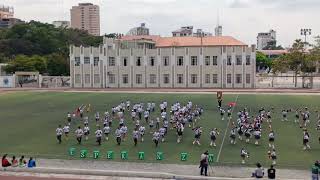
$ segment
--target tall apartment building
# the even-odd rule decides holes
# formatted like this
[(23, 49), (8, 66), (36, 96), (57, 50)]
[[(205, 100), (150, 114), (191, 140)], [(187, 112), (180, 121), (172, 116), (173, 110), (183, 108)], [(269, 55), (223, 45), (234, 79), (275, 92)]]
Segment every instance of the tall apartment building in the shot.
[(13, 7), (6, 6), (2, 5), (0, 5), (0, 19), (6, 19), (13, 18), (14, 16), (14, 11)]
[(149, 29), (147, 28), (145, 23), (140, 23), (142, 24), (138, 27), (133, 28), (128, 31), (127, 35), (132, 36), (140, 36), (149, 35)]
[(268, 44), (269, 43), (275, 43), (274, 45), (276, 46), (276, 31), (272, 30), (268, 31), (270, 32), (266, 32), (258, 33), (257, 40), (257, 49), (259, 50), (263, 50)]
[(184, 26), (186, 27), (181, 27), (181, 28), (172, 32), (172, 36), (175, 37), (188, 37), (195, 36), (193, 37), (208, 36), (212, 36), (212, 33), (208, 32), (205, 32), (201, 29), (197, 29), (197, 31), (195, 32), (193, 32), (193, 26)]
[(124, 36), (119, 39), (104, 38), (104, 42), (98, 47), (81, 47), (70, 46), (70, 66), (71, 86), (77, 88), (255, 88), (256, 48), (254, 44), (250, 47), (236, 39), (228, 36), (194, 37), (171, 37), (149, 36)]
[(94, 5), (91, 3), (79, 3), (79, 5), (77, 6), (73, 6), (71, 10), (70, 9), (71, 15), (71, 28), (74, 28), (88, 31), (88, 33), (97, 36), (101, 35), (100, 34), (100, 12), (99, 7), (98, 5)]

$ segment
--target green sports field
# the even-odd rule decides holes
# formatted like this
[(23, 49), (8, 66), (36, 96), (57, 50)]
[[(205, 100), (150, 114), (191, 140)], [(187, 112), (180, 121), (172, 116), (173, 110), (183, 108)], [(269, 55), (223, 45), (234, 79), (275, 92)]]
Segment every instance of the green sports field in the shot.
[[(207, 150), (215, 156), (215, 164), (240, 165), (240, 149), (245, 146), (250, 154), (249, 165), (260, 161), (266, 166), (272, 163), (267, 157), (268, 143), (268, 127), (263, 123), (263, 133), (261, 145), (257, 146), (253, 144), (253, 138), (250, 144), (238, 141), (236, 145), (231, 145), (229, 141), (230, 126), (228, 126), (228, 120), (222, 121), (217, 108), (215, 94), (136, 94), (108, 93), (34, 92), (14, 92), (0, 95), (0, 153), (41, 157), (46, 158), (79, 159), (79, 150), (84, 149), (88, 150), (90, 160), (94, 150), (99, 150), (101, 154), (100, 160), (106, 160), (106, 151), (114, 151), (115, 155), (114, 161), (120, 161), (120, 151), (128, 151), (128, 161), (138, 161), (138, 152), (145, 151), (145, 162), (198, 164), (200, 154)], [(139, 102), (146, 103), (152, 101), (156, 102), (157, 112), (151, 114), (151, 119), (159, 115), (159, 103), (167, 99), (169, 105), (177, 101), (185, 104), (190, 100), (204, 108), (204, 113), (199, 123), (204, 128), (201, 140), (202, 146), (192, 145), (194, 134), (190, 128), (185, 129), (182, 143), (177, 144), (175, 130), (170, 130), (166, 138), (166, 142), (160, 144), (156, 150), (149, 132), (145, 137), (145, 141), (134, 148), (131, 136), (133, 124), (128, 113), (125, 114), (129, 137), (121, 146), (117, 146), (113, 134), (109, 141), (103, 143), (100, 147), (96, 145), (93, 133), (95, 129), (94, 114), (98, 110), (102, 116), (106, 108), (111, 113), (111, 108), (126, 100), (130, 100), (131, 104)], [(278, 166), (285, 167), (308, 168), (316, 159), (320, 159), (320, 145), (318, 141), (320, 131), (316, 131), (316, 115), (314, 111), (319, 109), (319, 100), (320, 96), (302, 95), (243, 95), (232, 94), (223, 96), (225, 105), (229, 102), (237, 102), (233, 115), (233, 121), (236, 117), (236, 112), (246, 107), (250, 110), (251, 115), (255, 115), (261, 106), (267, 109), (274, 107), (273, 114), (273, 128), (276, 134), (276, 147), (278, 158)], [(68, 140), (64, 139), (61, 145), (57, 144), (55, 130), (58, 124), (65, 124), (67, 111), (73, 111), (82, 104), (91, 104), (90, 122), (91, 135), (88, 141), (84, 141), (82, 145), (78, 145), (73, 134), (75, 127), (81, 122), (73, 122), (71, 126), (72, 134)], [(281, 122), (281, 109), (291, 109), (302, 108), (308, 106), (312, 114), (308, 129), (311, 134), (311, 151), (302, 151), (302, 131), (297, 124), (293, 124), (294, 112), (289, 113), (290, 122)], [(221, 131), (215, 148), (209, 146), (209, 133), (211, 128), (217, 128)], [(161, 161), (157, 161), (155, 155), (158, 151), (163, 152), (165, 158)], [(76, 148), (76, 157), (70, 157), (67, 150), (72, 147)], [(187, 161), (180, 161), (180, 155), (183, 151), (189, 154)], [(115, 120), (112, 124), (118, 124)], [(146, 124), (147, 132), (149, 128)]]

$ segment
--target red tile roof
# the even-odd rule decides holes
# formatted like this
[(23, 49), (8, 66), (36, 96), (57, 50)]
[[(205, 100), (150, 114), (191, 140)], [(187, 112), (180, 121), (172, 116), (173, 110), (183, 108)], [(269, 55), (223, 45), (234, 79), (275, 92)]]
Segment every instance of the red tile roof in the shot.
[(143, 39), (147, 40), (151, 40), (155, 42), (156, 42), (156, 47), (174, 47), (172, 46), (179, 47), (187, 47), (208, 46), (246, 46), (246, 44), (230, 36), (210, 36), (201, 38), (199, 37), (162, 37), (155, 35), (152, 35), (148, 36), (125, 36), (121, 37), (121, 40), (127, 41), (136, 40), (143, 40)]
[(202, 37), (204, 38), (196, 37), (167, 37), (161, 38), (157, 41), (156, 46), (159, 47), (173, 47), (171, 46), (180, 47), (185, 47), (204, 46), (222, 46), (220, 45), (227, 46), (245, 46), (246, 44), (232, 37), (228, 36), (209, 36), (207, 37)]
[(260, 50), (258, 51), (266, 55), (278, 55), (287, 54), (288, 52), (288, 50), (284, 49), (286, 50)]

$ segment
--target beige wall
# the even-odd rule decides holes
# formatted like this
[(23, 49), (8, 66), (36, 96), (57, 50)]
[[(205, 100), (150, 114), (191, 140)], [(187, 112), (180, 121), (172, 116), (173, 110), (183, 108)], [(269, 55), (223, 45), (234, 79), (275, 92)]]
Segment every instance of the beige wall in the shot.
[[(107, 49), (105, 55), (103, 50), (101, 52), (99, 47), (95, 48), (71, 47), (70, 62), (70, 71), (73, 87), (118, 88), (128, 88), (132, 87), (139, 88), (230, 88), (255, 88), (255, 47), (248, 47), (244, 46), (238, 47), (224, 47), (220, 46), (208, 47), (187, 47), (171, 48), (149, 49), (117, 49), (117, 46), (108, 46), (113, 42), (108, 42), (103, 45), (102, 49)], [(197, 56), (197, 66), (191, 66), (191, 56)], [(177, 60), (180, 55), (184, 60), (183, 66), (177, 66)], [(115, 65), (110, 67), (109, 63), (109, 57), (115, 57)], [(164, 66), (163, 61), (163, 57), (169, 57), (169, 66)], [(93, 64), (94, 57), (99, 57), (100, 62), (96, 67)], [(241, 65), (236, 65), (236, 57), (241, 57), (242, 61)], [(205, 65), (205, 57), (210, 56), (210, 65)], [(227, 66), (227, 57), (232, 56), (232, 64)], [(80, 57), (80, 66), (75, 66), (75, 58)], [(84, 64), (84, 57), (90, 57), (90, 64)], [(150, 65), (150, 57), (155, 57), (155, 62), (154, 66)], [(136, 66), (137, 57), (141, 57), (141, 66)], [(178, 76), (183, 75), (183, 82), (178, 84)], [(250, 65), (246, 65), (246, 57), (250, 55)], [(212, 64), (214, 56), (217, 56), (217, 65)], [(231, 74), (231, 83), (226, 82), (228, 74)], [(127, 66), (123, 66), (123, 58), (127, 57)], [(246, 77), (248, 73), (250, 77), (250, 83), (246, 83)], [(192, 83), (192, 75), (196, 75), (196, 83)], [(237, 74), (241, 76), (241, 81), (237, 84)], [(151, 83), (150, 76), (155, 76), (155, 82)], [(109, 80), (110, 76), (114, 76), (114, 81), (112, 84)], [(123, 76), (126, 76), (128, 83), (123, 83)], [(163, 82), (165, 77), (169, 76), (168, 83)], [(141, 83), (138, 83), (137, 76), (141, 76)], [(99, 81), (95, 82), (96, 77), (99, 77)], [(215, 78), (216, 82), (213, 81)]]

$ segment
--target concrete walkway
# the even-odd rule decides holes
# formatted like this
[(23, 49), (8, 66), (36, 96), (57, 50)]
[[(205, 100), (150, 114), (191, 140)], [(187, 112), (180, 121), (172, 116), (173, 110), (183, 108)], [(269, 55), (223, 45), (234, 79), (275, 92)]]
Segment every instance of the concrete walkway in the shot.
[[(80, 175), (101, 176), (124, 177), (139, 177), (144, 178), (167, 179), (243, 179), (250, 179), (251, 174), (254, 170), (254, 168), (240, 167), (214, 166), (209, 168), (209, 172), (210, 177), (203, 177), (199, 176), (199, 169), (197, 165), (183, 165), (169, 164), (147, 163), (138, 163), (98, 161), (88, 160), (68, 160), (46, 159), (37, 159), (38, 167), (34, 169), (16, 168), (10, 168), (6, 171), (21, 172), (28, 172), (62, 174), (73, 174)], [(299, 170), (277, 169), (277, 179), (301, 179), (299, 180), (309, 179), (310, 175), (310, 172), (306, 170)]]

